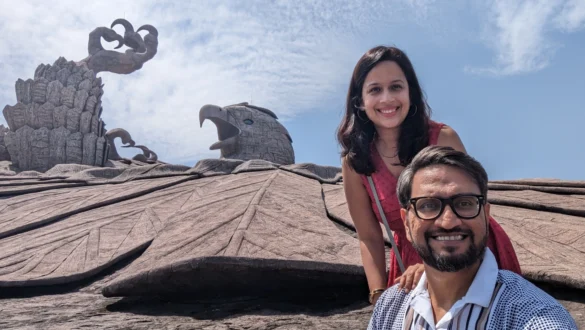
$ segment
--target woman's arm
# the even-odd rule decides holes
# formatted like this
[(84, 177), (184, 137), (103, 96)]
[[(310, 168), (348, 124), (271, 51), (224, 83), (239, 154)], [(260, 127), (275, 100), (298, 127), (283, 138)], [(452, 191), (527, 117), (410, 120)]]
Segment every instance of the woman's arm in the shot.
[(465, 148), (459, 136), (455, 130), (449, 126), (445, 125), (441, 129), (438, 136), (437, 145), (442, 146), (450, 146), (456, 150), (461, 151), (467, 153)]
[[(383, 236), (380, 226), (372, 210), (368, 193), (363, 185), (359, 175), (347, 163), (343, 158), (342, 165), (343, 184), (349, 212), (355, 226), (358, 237), (363, 266), (365, 271), (370, 291), (377, 289), (385, 289), (387, 286), (386, 263)], [(379, 296), (379, 294), (374, 297), (374, 304)]]

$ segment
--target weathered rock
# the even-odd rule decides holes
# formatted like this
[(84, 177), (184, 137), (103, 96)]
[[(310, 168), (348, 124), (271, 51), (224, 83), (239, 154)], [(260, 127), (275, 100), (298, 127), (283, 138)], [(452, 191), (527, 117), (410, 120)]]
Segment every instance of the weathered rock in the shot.
[(20, 102), (13, 106), (6, 105), (3, 111), (4, 116), (10, 129), (14, 132), (20, 128), (26, 125), (26, 105)]
[(19, 151), (16, 156), (16, 160), (13, 156), (13, 163), (20, 168), (31, 168), (31, 164), (32, 152), (31, 146), (32, 134), (34, 130), (28, 126), (24, 126), (17, 130), (14, 138), (15, 144)]
[[(91, 130), (92, 120), (92, 115), (91, 113), (87, 111), (83, 111), (81, 114), (80, 119), (80, 124), (79, 131), (84, 134), (88, 134)], [(97, 139), (97, 135), (96, 133), (96, 137)]]
[(40, 64), (36, 69), (35, 71), (34, 78), (36, 80), (43, 77), (45, 69), (46, 69), (48, 65), (42, 64)]
[(10, 161), (10, 155), (8, 152), (7, 148), (4, 144), (0, 144), (0, 161)]
[(100, 100), (98, 96), (98, 101), (95, 107), (94, 114), (98, 116), (98, 117), (102, 117), (101, 116), (103, 109), (101, 100)]
[[(322, 187), (324, 200), (327, 210), (328, 216), (332, 219), (354, 231), (356, 230), (348, 209), (342, 182), (335, 184), (323, 184)], [(379, 223), (385, 241), (388, 245), (388, 247), (391, 247), (391, 243), (384, 225)]]
[(18, 79), (16, 83), (15, 89), (16, 89), (17, 102), (19, 103), (28, 104), (32, 102), (32, 91), (33, 81), (32, 79), (28, 79), (25, 81), (21, 79)]
[(68, 137), (71, 134), (69, 130), (62, 126), (54, 129), (50, 131), (49, 146), (50, 151), (49, 154), (49, 168), (52, 168), (57, 165), (66, 163), (67, 159), (66, 147), (67, 143)]
[(67, 125), (67, 115), (70, 108), (65, 105), (61, 105), (63, 106), (56, 107), (53, 112), (53, 128), (66, 127)]
[(30, 168), (33, 170), (42, 172), (47, 170), (49, 167), (49, 160), (50, 156), (49, 141), (50, 129), (43, 127), (32, 132), (31, 141), (31, 161)]
[(107, 155), (105, 154), (106, 150), (106, 139), (102, 136), (96, 140), (95, 157), (95, 162), (96, 166), (104, 166), (104, 165)]
[(49, 81), (45, 78), (44, 77), (34, 81), (32, 91), (32, 101), (41, 104), (45, 102), (46, 102), (47, 90)]
[(52, 80), (48, 85), (48, 95), (47, 100), (55, 106), (59, 106), (60, 105), (61, 93), (62, 88), (63, 90), (63, 85), (60, 81), (56, 80)]
[(34, 102), (32, 103), (31, 103), (26, 106), (25, 115), (26, 125), (29, 126), (34, 129), (40, 128), (39, 118), (38, 114), (38, 110), (40, 106), (39, 103)]
[(101, 131), (100, 130), (100, 120), (98, 115), (96, 114), (91, 117), (90, 127), (90, 131), (94, 133), (99, 136), (101, 136), (103, 135)]
[[(93, 80), (93, 84), (94, 88), (92, 88), (92, 92), (93, 91), (95, 87), (102, 87), (103, 85), (102, 86), (102, 81), (101, 77), (97, 77), (99, 78)], [(91, 95), (96, 95), (97, 97), (97, 94), (93, 94)], [(101, 90), (103, 89), (99, 89), (97, 90)]]
[(79, 132), (81, 115), (81, 110), (78, 108), (73, 108), (68, 110), (67, 115), (67, 119), (66, 128), (70, 130), (72, 133)]
[(323, 166), (310, 163), (302, 163), (298, 164), (286, 165), (280, 167), (283, 169), (289, 171), (318, 180), (323, 183), (329, 183), (333, 184), (341, 181), (341, 169), (337, 167), (329, 166)]
[(53, 64), (53, 66), (60, 67), (58, 68), (62, 68), (66, 65), (67, 61), (64, 57), (60, 56)]
[(96, 143), (98, 138), (95, 133), (88, 133), (83, 135), (82, 158), (82, 164), (89, 165), (95, 165), (96, 147)]
[(39, 127), (44, 128), (53, 129), (54, 125), (53, 126), (54, 118), (54, 112), (55, 106), (50, 102), (46, 102), (38, 107), (38, 109), (36, 115)]
[(66, 106), (73, 109), (74, 103), (76, 89), (72, 87), (67, 87), (63, 88), (61, 92), (61, 104)]
[(85, 107), (86, 102), (89, 96), (87, 91), (83, 90), (77, 90), (75, 94), (74, 103), (73, 107), (79, 109), (83, 110)]
[(10, 161), (10, 155), (8, 152), (4, 139), (6, 135), (6, 134), (10, 132), (9, 128), (5, 127), (4, 125), (0, 124), (0, 161)]
[(78, 132), (71, 134), (67, 137), (66, 146), (66, 162), (69, 163), (82, 164), (82, 155), (83, 137), (82, 133)]
[[(95, 108), (98, 102), (97, 101), (97, 97), (93, 95), (90, 95), (87, 100), (85, 106), (84, 111), (86, 111), (93, 115), (95, 110)], [(101, 104), (100, 105), (101, 107)]]
[(68, 77), (67, 81), (67, 85), (68, 87), (72, 87), (73, 89), (77, 89), (79, 84), (83, 79), (81, 73), (79, 73), (79, 70), (77, 66), (75, 66), (72, 71), (72, 74)]
[(70, 73), (68, 69), (67, 68), (63, 68), (57, 72), (57, 80), (63, 85), (61, 86), (66, 86)]
[(89, 79), (85, 79), (79, 83), (79, 85), (78, 89), (80, 90), (84, 90), (88, 92), (88, 94), (92, 87), (92, 83)]
[(61, 68), (56, 66), (52, 65), (54, 66), (49, 66), (45, 71), (43, 76), (49, 81), (53, 81), (57, 79), (57, 73), (60, 69)]
[(92, 84), (93, 86), (94, 81), (96, 77), (96, 76), (93, 70), (86, 70), (85, 72), (84, 70), (83, 77), (84, 79), (89, 80), (91, 86)]
[[(100, 86), (93, 86), (89, 94), (93, 96), (100, 97), (103, 93), (103, 91), (101, 87)], [(96, 79), (94, 82), (97, 81)], [(95, 85), (95, 83), (93, 84)]]
[(12, 165), (17, 166), (18, 166), (18, 162), (19, 154), (20, 153), (18, 141), (15, 132), (10, 131), (9, 130), (4, 137), (4, 143), (8, 152), (10, 156)]

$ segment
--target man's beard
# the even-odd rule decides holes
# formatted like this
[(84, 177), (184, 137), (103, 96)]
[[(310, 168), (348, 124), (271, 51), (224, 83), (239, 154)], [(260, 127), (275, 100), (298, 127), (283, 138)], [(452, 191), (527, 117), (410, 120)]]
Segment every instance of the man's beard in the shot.
[[(442, 272), (456, 272), (471, 266), (475, 264), (477, 261), (482, 259), (484, 254), (487, 243), (487, 231), (479, 245), (474, 245), (475, 237), (473, 232), (469, 230), (463, 230), (457, 227), (450, 230), (439, 229), (432, 232), (429, 231), (425, 232), (425, 246), (417, 244), (414, 240), (411, 233), (412, 244), (424, 263)], [(443, 255), (439, 254), (431, 248), (429, 241), (432, 237), (441, 234), (449, 234), (451, 233), (461, 233), (467, 236), (471, 243), (469, 247), (464, 253), (457, 255)], [(447, 252), (451, 252), (449, 248), (447, 248)]]

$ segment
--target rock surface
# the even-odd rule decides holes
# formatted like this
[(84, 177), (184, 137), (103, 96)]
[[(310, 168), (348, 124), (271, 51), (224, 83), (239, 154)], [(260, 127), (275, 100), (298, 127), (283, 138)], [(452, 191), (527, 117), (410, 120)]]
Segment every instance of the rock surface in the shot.
[[(202, 161), (192, 168), (178, 165), (112, 162), (103, 168), (80, 164), (60, 164), (46, 172), (16, 171), (11, 163), (0, 161), (0, 328), (115, 328), (288, 329), (307, 328), (324, 329), (365, 328), (371, 314), (366, 298), (367, 289), (352, 221), (347, 210), (339, 169), (311, 164), (282, 165), (260, 160), (251, 161), (210, 159)], [(491, 182), (489, 196), (494, 217), (510, 235), (526, 277), (544, 288), (565, 305), (581, 327), (585, 326), (585, 243), (584, 216), (580, 216), (585, 183), (557, 181)]]

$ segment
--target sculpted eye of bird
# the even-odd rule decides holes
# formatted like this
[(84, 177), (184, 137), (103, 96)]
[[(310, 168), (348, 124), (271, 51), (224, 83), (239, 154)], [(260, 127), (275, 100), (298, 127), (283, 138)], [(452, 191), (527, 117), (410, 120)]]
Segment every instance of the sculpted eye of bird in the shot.
[(248, 125), (251, 125), (255, 122), (251, 119), (244, 119), (244, 120), (243, 122)]

